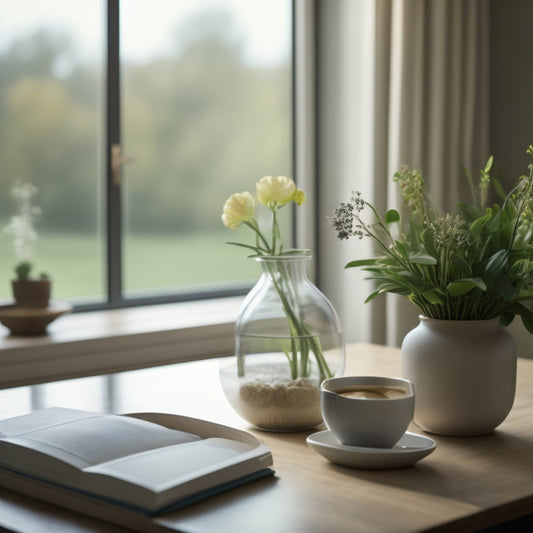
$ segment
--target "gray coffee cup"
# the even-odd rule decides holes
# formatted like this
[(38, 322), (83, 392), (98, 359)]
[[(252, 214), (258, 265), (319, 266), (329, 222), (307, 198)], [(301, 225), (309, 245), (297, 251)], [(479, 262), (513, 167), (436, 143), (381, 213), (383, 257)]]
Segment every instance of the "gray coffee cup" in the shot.
[(413, 416), (415, 397), (413, 383), (402, 378), (365, 376), (355, 376), (326, 379), (321, 386), (321, 403), (323, 419), (326, 425), (344, 445), (380, 448), (391, 448), (396, 444), (405, 432)]

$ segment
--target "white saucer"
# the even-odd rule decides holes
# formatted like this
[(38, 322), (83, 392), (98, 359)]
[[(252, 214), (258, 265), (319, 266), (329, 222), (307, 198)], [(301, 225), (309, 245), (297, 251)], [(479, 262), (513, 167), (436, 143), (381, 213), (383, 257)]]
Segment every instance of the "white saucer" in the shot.
[(344, 466), (365, 469), (389, 469), (410, 466), (431, 453), (436, 447), (436, 442), (427, 437), (408, 432), (404, 434), (398, 443), (392, 448), (374, 448), (343, 445), (331, 431), (327, 430), (312, 434), (307, 437), (307, 443), (312, 449), (333, 463)]

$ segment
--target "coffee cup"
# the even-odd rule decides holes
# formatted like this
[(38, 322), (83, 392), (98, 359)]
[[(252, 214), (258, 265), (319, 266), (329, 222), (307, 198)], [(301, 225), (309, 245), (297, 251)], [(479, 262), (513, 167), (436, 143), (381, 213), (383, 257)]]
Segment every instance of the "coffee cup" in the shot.
[(369, 376), (354, 376), (326, 379), (321, 386), (321, 405), (323, 418), (326, 425), (344, 445), (380, 448), (391, 448), (396, 444), (405, 432), (413, 416), (415, 396), (413, 383), (402, 378)]

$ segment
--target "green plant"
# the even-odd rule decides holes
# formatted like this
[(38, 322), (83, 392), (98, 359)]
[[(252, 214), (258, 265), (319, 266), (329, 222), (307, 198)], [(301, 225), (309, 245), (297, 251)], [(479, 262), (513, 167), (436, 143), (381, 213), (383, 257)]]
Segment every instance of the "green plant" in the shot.
[[(423, 315), (431, 318), (453, 320), (469, 320), (484, 319), (500, 316), (501, 324), (508, 325), (518, 314), (528, 330), (533, 333), (533, 162), (528, 165), (528, 174), (522, 176), (507, 195), (498, 181), (490, 175), (493, 161), (492, 156), (481, 171), (479, 181), (476, 187), (470, 175), (466, 173), (474, 198), (471, 204), (459, 203), (455, 213), (440, 214), (424, 194), (424, 180), (419, 172), (406, 167), (395, 174), (393, 180), (399, 185), (406, 208), (406, 216), (391, 208), (382, 218), (373, 205), (363, 200), (360, 193), (354, 193), (349, 202), (340, 204), (331, 219), (339, 239), (371, 237), (380, 253), (376, 258), (351, 261), (345, 268), (361, 267), (376, 284), (375, 289), (367, 298), (367, 302), (384, 293), (395, 293), (406, 296)], [(486, 205), (490, 187), (500, 200), (496, 204)], [(370, 209), (373, 220), (369, 223), (361, 217), (366, 206)], [(533, 160), (533, 145), (526, 152)]]
[(29, 261), (22, 261), (16, 265), (14, 269), (16, 274), (16, 279), (19, 281), (25, 281), (30, 279), (30, 273), (33, 267), (32, 263)]

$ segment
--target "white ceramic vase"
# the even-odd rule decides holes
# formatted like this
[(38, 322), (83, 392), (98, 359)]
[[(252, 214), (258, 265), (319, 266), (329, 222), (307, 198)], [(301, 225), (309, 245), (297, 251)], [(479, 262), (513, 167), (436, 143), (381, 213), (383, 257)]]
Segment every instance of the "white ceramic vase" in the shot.
[(514, 401), (516, 381), (516, 347), (513, 337), (501, 327), (498, 318), (483, 320), (463, 321), (430, 319), (421, 315), (419, 325), (406, 335), (402, 344), (402, 369), (403, 377), (412, 381), (415, 389), (415, 407), (414, 422), (423, 429), (432, 433), (450, 436), (475, 436), (489, 433), (505, 419), (512, 407)]

